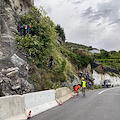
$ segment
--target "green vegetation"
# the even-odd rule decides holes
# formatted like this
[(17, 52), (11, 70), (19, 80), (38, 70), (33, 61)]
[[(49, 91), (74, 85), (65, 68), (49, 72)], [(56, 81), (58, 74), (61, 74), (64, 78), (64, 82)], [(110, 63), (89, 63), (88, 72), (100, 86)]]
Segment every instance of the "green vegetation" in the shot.
[(89, 51), (97, 48), (92, 48), (92, 46), (87, 46), (80, 44), (73, 43), (69, 42), (66, 42), (66, 45), (69, 49), (74, 48), (74, 50), (80, 50), (80, 49)]
[(42, 8), (38, 9), (34, 7), (33, 6), (29, 12), (29, 14), (25, 14), (25, 15), (21, 17), (23, 23), (26, 24), (30, 24), (32, 26), (30, 32), (30, 34), (26, 36), (21, 38), (21, 36), (17, 36), (16, 39), (17, 44), (19, 49), (21, 49), (29, 58), (30, 62), (34, 62), (37, 66), (42, 67), (40, 66), (45, 66), (47, 64), (46, 60), (46, 56), (49, 56), (52, 52), (52, 47), (53, 47), (51, 43), (56, 40), (57, 40), (57, 35), (54, 28), (55, 27), (54, 24), (47, 15), (45, 11)]
[(94, 54), (94, 58), (96, 62), (102, 63), (102, 64), (115, 69), (120, 70), (120, 51), (116, 52), (117, 51), (110, 51), (110, 52), (103, 50), (101, 50), (100, 54)]
[[(31, 25), (31, 28), (29, 34), (25, 36), (26, 37), (17, 35), (16, 38), (16, 47), (20, 50), (27, 56), (29, 64), (30, 64), (29, 78), (29, 82), (33, 84), (35, 87), (36, 91), (40, 90), (44, 90), (53, 88), (55, 89), (59, 87), (60, 87), (61, 83), (67, 81), (68, 79), (69, 78), (74, 79), (74, 73), (76, 73), (76, 70), (81, 69), (79, 68), (86, 67), (91, 61), (91, 57), (81, 53), (75, 51), (71, 51), (65, 44), (65, 37), (64, 30), (60, 26), (56, 26), (47, 15), (43, 8), (38, 9), (34, 7), (32, 7), (29, 12), (23, 16), (21, 16), (21, 19), (24, 24)], [(54, 63), (54, 65), (49, 69), (47, 68), (49, 63), (49, 60), (51, 55), (53, 55)], [(63, 42), (64, 44), (60, 44), (58, 41), (58, 36), (62, 37)], [(61, 36), (60, 31), (62, 31), (62, 35)]]
[(69, 58), (69, 60), (73, 63), (71, 64), (77, 65), (78, 69), (80, 69), (82, 67), (86, 67), (90, 62), (91, 64), (91, 58), (89, 56), (77, 53), (67, 50), (69, 49), (63, 48), (62, 47), (61, 52), (65, 57)]
[(101, 89), (102, 87), (102, 85), (93, 85), (93, 89)]
[(66, 38), (65, 37), (64, 29), (59, 25), (58, 25), (55, 27), (56, 31), (60, 37), (61, 37), (63, 42), (65, 42)]

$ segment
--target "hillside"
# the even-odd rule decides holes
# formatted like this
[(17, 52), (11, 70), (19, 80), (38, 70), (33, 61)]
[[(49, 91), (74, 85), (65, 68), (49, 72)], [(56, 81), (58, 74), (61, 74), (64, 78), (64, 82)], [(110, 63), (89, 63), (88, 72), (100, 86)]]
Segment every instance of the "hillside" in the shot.
[[(110, 51), (102, 50), (104, 49), (99, 50), (96, 48), (92, 48), (92, 46), (87, 46), (79, 44), (67, 42), (65, 44), (69, 50), (77, 54), (83, 55), (87, 55), (87, 56), (91, 57), (92, 61), (93, 61), (92, 64), (92, 68), (96, 70), (99, 73), (108, 73), (113, 75), (115, 74), (119, 75), (120, 67), (120, 51), (116, 52), (118, 51)], [(96, 49), (96, 52), (94, 53), (90, 52), (93, 50), (95, 51)]]
[[(0, 22), (2, 27), (2, 31), (0, 33), (0, 44), (1, 42), (0, 55), (0, 96), (9, 95), (29, 93), (34, 91), (50, 89), (55, 89), (62, 86), (66, 86), (72, 89), (74, 84), (78, 83), (78, 71), (86, 68), (89, 63), (91, 63), (91, 59), (86, 55), (80, 53), (76, 53), (68, 49), (65, 43), (65, 38), (64, 29), (59, 25), (55, 25), (47, 14), (42, 7), (38, 9), (33, 6), (33, 0), (29, 1), (28, 0), (22, 1), (24, 0), (18, 0), (16, 3), (12, 0), (2, 0), (1, 6), (2, 8), (2, 13), (0, 16)], [(21, 32), (18, 32), (23, 25), (31, 25), (31, 29), (27, 35), (22, 36)], [(50, 56), (53, 56), (53, 66), (48, 68)], [(88, 70), (84, 70), (85, 74)], [(90, 73), (90, 68), (89, 71)], [(92, 81), (92, 76), (91, 79)]]
[[(60, 37), (59, 34), (55, 28), (56, 28), (56, 26), (47, 15), (43, 8), (38, 9), (34, 7), (32, 7), (28, 14), (26, 14), (23, 16), (21, 16), (21, 19), (24, 24), (30, 24), (32, 27), (30, 31), (29, 35), (25, 36), (26, 37), (17, 35), (16, 38), (16, 44), (17, 48), (23, 52), (27, 57), (28, 55), (28, 61), (31, 65), (30, 67), (32, 68), (30, 72), (29, 81), (30, 83), (34, 84), (36, 90), (43, 90), (53, 88), (60, 87), (62, 83), (67, 81), (70, 78), (74, 79), (74, 74), (78, 72), (78, 70), (82, 69), (83, 67), (87, 67), (87, 66), (91, 61), (91, 60), (88, 55), (78, 54), (69, 50), (64, 40), (63, 40), (62, 44), (59, 40)], [(54, 62), (53, 60), (54, 65), (50, 68), (48, 68), (49, 60), (51, 55), (53, 56)]]
[[(40, 90), (55, 89), (59, 87), (66, 86), (73, 89), (73, 85), (78, 83), (80, 81), (78, 77), (78, 71), (83, 71), (84, 76), (85, 78), (88, 71), (90, 78), (90, 80), (93, 81), (91, 65), (93, 63), (93, 59), (100, 62), (99, 59), (104, 59), (107, 52), (105, 52), (105, 55), (101, 54), (93, 54), (88, 51), (95, 49), (91, 46), (87, 46), (73, 43), (65, 42), (65, 36), (64, 29), (60, 25), (56, 25), (47, 14), (45, 10), (41, 6), (39, 9), (33, 6), (33, 0), (30, 1), (26, 0), (25, 1), (21, 0), (15, 2), (12, 0), (2, 0), (2, 15), (0, 15), (0, 21), (2, 28), (0, 35), (0, 44), (1, 42), (0, 55), (0, 96), (18, 94), (22, 94)], [(27, 35), (23, 35), (22, 31), (20, 31), (21, 26), (25, 25), (30, 25), (31, 27)], [(52, 55), (53, 57), (53, 65), (50, 67), (49, 61)]]
[(101, 50), (100, 53), (101, 54), (94, 54), (94, 61), (97, 62), (98, 62), (106, 66), (110, 67), (119, 71), (120, 71), (120, 51), (116, 52), (118, 51), (109, 51), (109, 52), (105, 50)]
[(80, 50), (80, 49), (89, 51), (97, 48), (92, 48), (92, 46), (88, 46), (80, 44), (68, 42), (66, 42), (66, 46), (69, 48), (73, 48), (79, 50)]

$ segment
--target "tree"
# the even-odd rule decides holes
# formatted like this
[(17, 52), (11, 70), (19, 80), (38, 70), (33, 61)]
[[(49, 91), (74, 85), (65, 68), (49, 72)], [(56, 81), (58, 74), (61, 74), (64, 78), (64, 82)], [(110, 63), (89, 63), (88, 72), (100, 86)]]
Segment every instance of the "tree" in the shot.
[(55, 26), (56, 31), (62, 39), (62, 40), (64, 43), (66, 39), (65, 36), (64, 29), (59, 25), (57, 24), (56, 28)]
[(109, 52), (105, 51), (102, 51), (100, 55), (102, 56), (100, 57), (104, 59), (109, 57), (109, 55), (110, 57)]
[(110, 54), (115, 55), (116, 53), (116, 51), (110, 51)]

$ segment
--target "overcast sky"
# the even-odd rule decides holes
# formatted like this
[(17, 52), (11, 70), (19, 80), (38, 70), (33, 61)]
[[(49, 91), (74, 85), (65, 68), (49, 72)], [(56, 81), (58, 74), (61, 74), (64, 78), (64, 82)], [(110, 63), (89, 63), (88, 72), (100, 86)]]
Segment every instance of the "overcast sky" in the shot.
[(110, 51), (115, 50), (120, 50), (120, 0), (34, 0), (34, 3), (36, 7), (42, 6), (46, 11), (51, 18), (53, 22), (57, 25), (58, 24), (60, 24), (63, 29), (64, 27), (64, 31), (66, 36), (66, 41), (76, 43), (94, 47), (94, 48), (103, 49)]

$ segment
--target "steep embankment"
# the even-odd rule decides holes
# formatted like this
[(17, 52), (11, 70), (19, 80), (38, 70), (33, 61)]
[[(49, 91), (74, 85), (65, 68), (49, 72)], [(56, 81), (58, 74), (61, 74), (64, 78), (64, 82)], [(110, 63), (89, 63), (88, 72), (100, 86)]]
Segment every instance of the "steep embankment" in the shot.
[[(26, 14), (20, 18), (25, 24), (30, 24), (32, 27), (28, 35), (24, 37), (20, 36), (17, 36), (16, 39), (17, 43), (17, 47), (23, 51), (28, 57), (29, 61), (33, 64), (31, 75), (29, 80), (35, 87), (35, 89), (40, 90), (48, 89), (53, 88), (60, 87), (64, 81), (65, 83), (70, 77), (72, 83), (73, 80), (74, 81), (75, 76), (73, 75), (79, 72), (77, 71), (83, 68), (81, 67), (87, 67), (87, 65), (91, 62), (91, 58), (86, 54), (81, 54), (79, 51), (77, 52), (72, 51), (68, 49), (69, 48), (65, 46), (64, 40), (60, 39), (58, 39), (58, 37), (61, 32), (61, 28), (58, 32), (58, 28), (56, 31), (56, 26), (52, 21), (48, 15), (47, 17), (47, 15), (43, 8), (38, 9), (34, 7), (32, 7), (28, 14)], [(53, 55), (53, 60), (54, 64), (49, 70), (47, 67), (49, 63), (49, 60), (51, 55)], [(67, 84), (69, 85), (67, 86), (73, 86), (71, 85)]]
[(13, 31), (14, 33), (17, 29), (18, 24), (21, 22), (20, 19), (19, 13), (20, 14), (24, 14), (24, 12), (27, 12), (32, 4), (31, 5), (31, 1), (28, 2), (28, 0), (20, 0), (16, 1), (12, 0), (1, 0), (0, 7), (1, 8), (0, 11), (0, 23), (1, 27), (0, 38), (1, 47), (0, 45), (0, 60), (3, 60), (8, 59), (16, 52), (15, 49), (14, 44), (15, 46), (14, 42), (15, 44), (15, 39), (13, 35)]
[[(79, 82), (80, 82), (78, 77), (76, 73), (81, 69), (89, 64), (92, 60), (86, 54), (82, 54), (78, 52), (71, 51), (66, 47), (64, 42), (59, 36), (59, 31), (55, 30), (56, 26), (49, 17), (46, 13), (43, 8), (38, 9), (34, 7), (31, 7), (31, 1), (25, 0), (20, 0), (16, 1), (12, 0), (6, 0), (2, 2), (2, 12), (0, 16), (0, 21), (2, 27), (2, 31), (0, 37), (1, 46), (0, 51), (0, 71), (1, 69), (0, 76), (0, 96), (6, 95), (17, 94), (21, 94), (33, 91), (44, 90), (53, 88), (55, 89), (58, 87), (64, 86), (71, 87)], [(19, 36), (21, 35), (16, 32), (18, 25), (29, 24), (32, 26), (28, 35), (24, 36)], [(49, 60), (51, 55), (53, 55), (53, 61), (54, 65), (48, 70)], [(87, 71), (92, 76), (90, 67), (89, 65), (88, 69), (83, 70), (84, 76), (85, 78)], [(28, 12), (24, 15), (23, 14), (24, 12)], [(12, 34), (15, 33), (15, 36)], [(91, 81), (93, 78), (91, 77)]]
[[(20, 58), (19, 54), (20, 54), (19, 50), (15, 48), (15, 40), (13, 32), (16, 32), (17, 28), (17, 27), (20, 22), (19, 14), (24, 14), (24, 12), (27, 12), (32, 5), (33, 1), (23, 0), (13, 1), (15, 0), (1, 0), (0, 7), (0, 32), (1, 30), (0, 35), (0, 96), (6, 95), (17, 94), (22, 94), (28, 92), (29, 92), (34, 89), (33, 86), (28, 83), (26, 79), (28, 75), (27, 70), (27, 62)], [(21, 54), (22, 55), (24, 59), (25, 57), (21, 52)]]

